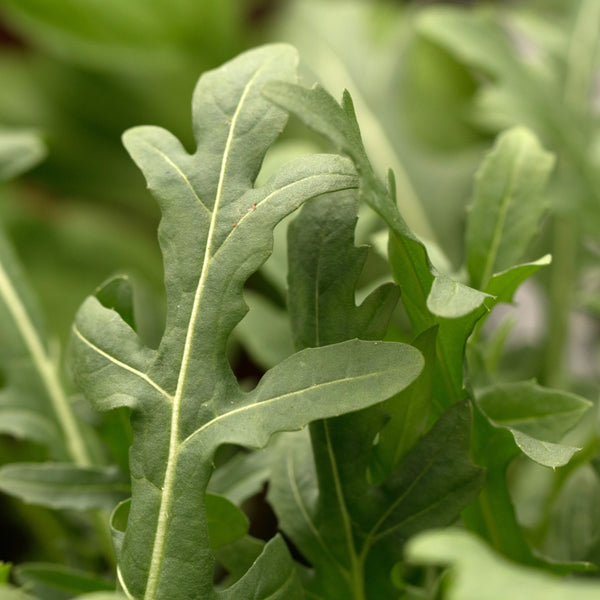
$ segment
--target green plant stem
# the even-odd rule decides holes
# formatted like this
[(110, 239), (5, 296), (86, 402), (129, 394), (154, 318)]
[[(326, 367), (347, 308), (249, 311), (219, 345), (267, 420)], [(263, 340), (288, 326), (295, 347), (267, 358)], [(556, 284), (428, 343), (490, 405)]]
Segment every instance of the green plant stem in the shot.
[(599, 442), (598, 438), (594, 436), (586, 442), (579, 452), (578, 451), (568, 464), (556, 470), (556, 475), (553, 481), (553, 485), (545, 502), (541, 516), (534, 529), (530, 532), (529, 537), (534, 545), (540, 547), (545, 539), (552, 523), (553, 515), (553, 511), (557, 499), (564, 485), (570, 476), (579, 468), (583, 465), (589, 465), (590, 461), (598, 454), (599, 446)]
[(524, 539), (516, 520), (512, 503), (505, 481), (505, 470), (491, 466), (486, 473), (486, 482), (483, 489), (477, 499), (462, 512), (463, 519), (468, 529), (477, 532), (490, 542), (496, 550), (502, 553), (509, 558), (523, 564), (531, 564), (531, 553)]
[[(562, 387), (564, 383), (564, 362), (565, 348), (568, 337), (568, 321), (573, 287), (576, 280), (577, 264), (580, 231), (577, 225), (563, 217), (557, 216), (554, 222), (553, 237), (553, 268), (551, 274), (549, 299), (550, 303), (548, 318), (549, 327), (542, 376), (545, 384), (552, 387)], [(595, 74), (595, 60), (598, 43), (598, 27), (600, 23), (600, 4), (594, 0), (581, 0), (569, 46), (564, 94), (564, 102), (568, 108), (588, 122), (590, 106), (590, 95)], [(589, 167), (587, 157), (576, 151), (572, 158), (572, 164), (580, 169), (582, 178), (587, 181), (592, 197), (597, 193), (597, 176)]]
[(573, 287), (576, 279), (579, 239), (579, 228), (574, 222), (565, 218), (555, 217), (553, 229), (553, 267), (551, 271), (549, 289), (548, 330), (543, 363), (542, 380), (543, 384), (550, 387), (562, 388), (565, 383), (564, 359), (568, 336), (568, 325)]

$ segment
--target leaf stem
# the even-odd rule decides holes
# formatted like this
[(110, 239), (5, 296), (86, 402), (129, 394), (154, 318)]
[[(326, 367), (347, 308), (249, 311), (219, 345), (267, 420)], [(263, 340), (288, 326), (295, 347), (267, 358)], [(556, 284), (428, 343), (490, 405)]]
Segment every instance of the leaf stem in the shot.
[(575, 281), (577, 262), (579, 238), (579, 229), (575, 223), (563, 217), (557, 216), (554, 221), (553, 242), (553, 266), (550, 283), (550, 305), (548, 317), (548, 332), (545, 347), (542, 380), (546, 386), (560, 388), (564, 383), (564, 359), (568, 333), (568, 324), (573, 285)]

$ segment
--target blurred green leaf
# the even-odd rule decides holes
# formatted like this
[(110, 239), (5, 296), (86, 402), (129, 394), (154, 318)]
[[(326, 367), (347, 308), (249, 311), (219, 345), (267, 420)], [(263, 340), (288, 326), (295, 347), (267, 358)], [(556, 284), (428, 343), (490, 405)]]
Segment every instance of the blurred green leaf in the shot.
[(238, 506), (255, 494), (259, 493), (269, 478), (270, 464), (272, 460), (272, 454), (278, 452), (278, 442), (276, 437), (265, 449), (248, 452), (239, 452), (232, 458), (227, 461), (224, 465), (220, 465), (211, 478), (208, 488), (209, 493), (222, 495)]
[(46, 462), (42, 463), (24, 463), (20, 462), (0, 467), (0, 490), (19, 498), (26, 502), (51, 508), (82, 510), (97, 509), (112, 510), (117, 503), (130, 494), (130, 486), (126, 477), (115, 467), (86, 467), (74, 464)]
[(544, 540), (544, 551), (562, 561), (587, 561), (599, 565), (600, 559), (600, 479), (597, 473), (589, 464), (585, 464), (572, 473), (560, 490), (548, 516), (547, 531)]
[(535, 234), (547, 205), (541, 194), (554, 162), (552, 155), (544, 151), (533, 134), (524, 128), (515, 128), (504, 133), (499, 137), (494, 148), (487, 156), (476, 175), (474, 198), (469, 209), (466, 234), (467, 263), (471, 284), (478, 289), (485, 289), (493, 275), (518, 264)]
[(255, 362), (260, 366), (266, 369), (270, 368), (293, 353), (294, 349), (290, 324), (287, 312), (262, 295), (251, 290), (244, 290), (244, 299), (249, 308), (248, 313), (236, 328), (235, 334)]
[(0, 130), (0, 181), (5, 181), (13, 178), (28, 170), (40, 162), (46, 156), (46, 148), (39, 135), (34, 132), (19, 130)]
[(475, 535), (458, 529), (449, 529), (422, 533), (409, 542), (406, 549), (407, 560), (419, 564), (449, 566), (450, 574), (446, 581), (443, 597), (448, 600), (504, 600), (508, 598), (516, 600), (528, 600), (532, 598), (543, 598), (547, 600), (563, 600), (567, 598), (575, 600), (591, 600), (597, 598), (600, 591), (600, 583), (593, 581), (567, 580), (543, 571), (524, 567), (509, 561), (494, 552)]
[(20, 585), (37, 596), (49, 600), (67, 600), (85, 592), (109, 591), (114, 590), (114, 583), (106, 581), (94, 575), (60, 565), (41, 563), (24, 563), (15, 568), (15, 578)]

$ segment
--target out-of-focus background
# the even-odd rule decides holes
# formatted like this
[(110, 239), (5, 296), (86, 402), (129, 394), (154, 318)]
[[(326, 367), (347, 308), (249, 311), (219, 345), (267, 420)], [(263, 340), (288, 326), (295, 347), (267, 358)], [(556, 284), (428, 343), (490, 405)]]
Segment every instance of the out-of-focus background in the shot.
[[(496, 340), (508, 335), (507, 353), (487, 359), (504, 379), (537, 378), (541, 383), (571, 389), (590, 397), (597, 395), (600, 226), (600, 43), (600, 4), (595, 0), (530, 0), (486, 2), (418, 2), (350, 0), (51, 0), (0, 0), (0, 128), (38, 131), (44, 143), (45, 158), (36, 167), (0, 189), (0, 223), (15, 246), (40, 301), (51, 335), (64, 346), (76, 307), (101, 282), (115, 272), (132, 272), (142, 287), (141, 301), (157, 307), (146, 325), (148, 340), (156, 339), (161, 327), (162, 268), (156, 236), (159, 211), (119, 139), (125, 129), (142, 123), (167, 127), (191, 149), (190, 98), (199, 75), (255, 45), (276, 41), (295, 44), (301, 57), (301, 82), (309, 86), (317, 80), (338, 98), (346, 87), (353, 96), (370, 158), (383, 175), (389, 166), (396, 171), (400, 209), (408, 223), (428, 245), (437, 267), (458, 277), (463, 256), (465, 214), (477, 165), (499, 131), (514, 124), (528, 125), (557, 157), (557, 166), (547, 192), (549, 215), (529, 259), (553, 253), (553, 265), (520, 292), (519, 309), (496, 316)], [(269, 339), (260, 338), (255, 319), (285, 303), (285, 274), (277, 257), (250, 283), (258, 299), (254, 319), (239, 330), (239, 346), (232, 351), (240, 377), (253, 377), (285, 351), (285, 342), (276, 330)], [(292, 120), (269, 160), (276, 162), (323, 144)], [(368, 262), (365, 282), (386, 276), (385, 262), (377, 253), (380, 225), (366, 214), (357, 234), (376, 248)], [(0, 559), (19, 560), (31, 549), (25, 544)], [(398, 337), (406, 334), (399, 316)], [(12, 446), (4, 444), (2, 452), (12, 452)]]

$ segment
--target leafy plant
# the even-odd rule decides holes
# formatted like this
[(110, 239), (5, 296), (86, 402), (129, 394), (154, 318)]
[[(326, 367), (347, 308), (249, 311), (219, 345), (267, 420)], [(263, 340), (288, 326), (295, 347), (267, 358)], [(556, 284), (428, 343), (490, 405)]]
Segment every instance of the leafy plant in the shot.
[[(404, 209), (427, 230), (416, 193), (401, 162), (394, 157), (385, 183), (379, 176), (382, 165), (372, 165), (359, 124), (367, 102), (359, 92), (356, 112), (348, 91), (339, 103), (319, 84), (310, 89), (295, 84), (297, 52), (286, 43), (256, 47), (200, 77), (192, 99), (193, 150), (164, 128), (149, 126), (130, 128), (122, 138), (160, 207), (159, 243), (163, 259), (167, 318), (161, 333), (160, 311), (129, 275), (112, 276), (82, 303), (73, 323), (66, 361), (69, 377), (14, 251), (4, 238), (0, 246), (0, 330), (2, 334), (0, 432), (23, 442), (1, 448), (0, 489), (13, 497), (52, 511), (9, 505), (25, 516), (41, 548), (52, 532), (66, 543), (57, 555), (50, 549), (25, 563), (0, 566), (0, 600), (65, 599), (107, 600), (312, 598), (323, 599), (522, 597), (542, 587), (548, 597), (588, 598), (597, 593), (598, 531), (593, 506), (600, 490), (594, 454), (596, 434), (568, 433), (580, 425), (593, 404), (571, 390), (548, 388), (530, 377), (505, 379), (500, 367), (507, 354), (506, 327), (492, 328), (497, 305), (513, 302), (518, 288), (532, 276), (553, 269), (552, 258), (542, 251), (531, 261), (528, 252), (553, 206), (546, 198), (556, 159), (539, 141), (540, 122), (515, 118), (486, 153), (475, 176), (466, 219), (462, 265), (454, 270), (433, 241), (415, 234), (405, 220)], [(417, 21), (421, 33), (472, 59), (471, 47), (498, 39), (479, 40), (471, 27), (472, 13), (433, 8)], [(0, 136), (0, 174), (8, 180), (42, 159), (44, 148), (35, 135), (19, 132)], [(524, 525), (523, 503), (514, 501), (522, 472), (550, 482), (536, 529)], [(298, 149), (318, 144), (276, 145), (290, 113), (322, 137), (332, 154), (307, 154)], [(48, 40), (79, 31), (72, 43), (89, 51), (94, 42), (77, 19), (60, 21)], [(489, 67), (509, 90), (528, 78), (512, 80), (505, 46)], [(33, 32), (46, 26), (30, 19), (42, 6), (10, 6), (13, 17)], [(243, 380), (235, 361), (241, 351), (265, 368)], [(259, 537), (254, 527), (267, 502), (275, 514), (277, 525)], [(368, 138), (392, 145), (367, 111)], [(573, 508), (579, 500), (585, 518), (571, 531)], [(448, 62), (430, 46), (428, 60)], [(103, 56), (109, 56), (113, 41), (102, 39)]]
[[(355, 341), (297, 353), (267, 373), (253, 392), (241, 393), (227, 363), (227, 337), (243, 314), (242, 285), (268, 256), (271, 228), (306, 199), (357, 185), (351, 164), (336, 156), (313, 156), (294, 162), (260, 188), (251, 187), (266, 148), (283, 125), (286, 113), (270, 105), (259, 93), (266, 80), (293, 75), (294, 53), (287, 47), (271, 47), (249, 53), (219, 70), (202, 76), (193, 100), (194, 127), (198, 149), (190, 156), (171, 135), (157, 128), (134, 129), (125, 135), (125, 144), (142, 169), (163, 210), (160, 238), (164, 256), (168, 306), (166, 331), (156, 351), (141, 346), (129, 324), (118, 315), (113, 292), (107, 287), (84, 304), (74, 323), (73, 366), (78, 381), (97, 409), (127, 406), (132, 409), (133, 443), (131, 451), (132, 503), (119, 560), (119, 580), (130, 597), (159, 598), (194, 598), (212, 594), (213, 562), (208, 550), (208, 529), (204, 499), (215, 451), (223, 443), (260, 447), (277, 431), (299, 429), (311, 420), (332, 416), (384, 400), (410, 383), (422, 368), (419, 352), (409, 346)], [(259, 597), (291, 597), (299, 592), (281, 541), (275, 538), (247, 576), (223, 594), (243, 598), (249, 581), (261, 581)]]

